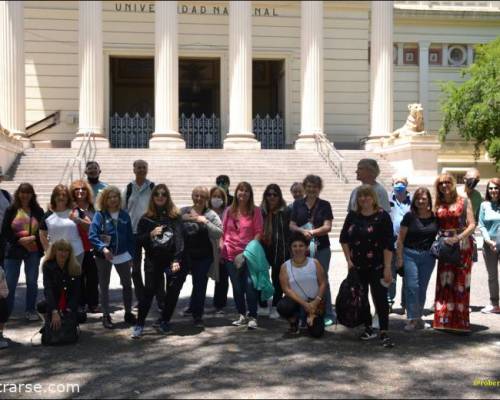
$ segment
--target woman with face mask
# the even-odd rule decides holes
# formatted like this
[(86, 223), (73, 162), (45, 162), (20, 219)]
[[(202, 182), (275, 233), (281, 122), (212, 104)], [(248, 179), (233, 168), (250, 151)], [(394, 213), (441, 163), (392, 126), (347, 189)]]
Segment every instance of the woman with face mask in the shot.
[(184, 257), (186, 265), (192, 276), (193, 285), (192, 292), (190, 299), (190, 308), (194, 321), (195, 326), (202, 329), (204, 325), (202, 318), (204, 311), (204, 307), (207, 285), (209, 276), (217, 281), (219, 273), (219, 262), (220, 258), (219, 249), (219, 241), (222, 235), (222, 223), (217, 213), (207, 207), (210, 198), (208, 189), (204, 187), (198, 186), (193, 189), (192, 194), (193, 206), (181, 208), (181, 213), (183, 224), (185, 243), (185, 248)]
[[(394, 237), (395, 242), (398, 240), (401, 222), (406, 213), (410, 211), (411, 203), (411, 196), (407, 189), (408, 183), (406, 176), (393, 176), (393, 191), (390, 196), (390, 214), (393, 225)], [(392, 268), (393, 282), (389, 288), (388, 292), (388, 296), (390, 311), (391, 313), (396, 294), (397, 284), (396, 282), (397, 278), (396, 256), (393, 256)], [(401, 305), (404, 310), (405, 308), (405, 304), (404, 300), (405, 298), (402, 294), (401, 298)], [(404, 289), (402, 287), (402, 293)]]
[[(216, 282), (215, 285), (213, 301), (213, 305), (215, 309), (215, 315), (220, 316), (224, 315), (224, 309), (227, 304), (227, 297), (229, 285), (229, 277), (221, 259), (219, 265), (219, 278)], [(210, 195), (209, 208), (216, 212), (222, 222), (224, 212), (227, 206), (227, 199), (226, 192), (221, 187), (215, 186), (210, 191)]]

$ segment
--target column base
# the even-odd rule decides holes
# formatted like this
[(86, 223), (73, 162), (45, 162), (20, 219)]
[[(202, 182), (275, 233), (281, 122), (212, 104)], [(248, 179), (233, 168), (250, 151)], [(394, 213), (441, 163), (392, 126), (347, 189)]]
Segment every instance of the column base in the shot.
[(239, 135), (232, 134), (228, 134), (224, 142), (224, 149), (241, 150), (261, 150), (261, 142), (257, 141), (252, 133)]
[[(93, 143), (94, 143), (96, 148), (110, 148), (110, 144), (107, 138), (97, 134), (94, 134)], [(72, 140), (71, 144), (71, 148), (74, 149), (79, 149), (83, 141), (85, 140), (83, 136), (78, 135)]]
[(186, 149), (186, 143), (178, 132), (173, 132), (168, 134), (161, 134), (153, 133), (153, 135), (149, 142), (149, 148), (154, 149)]
[(314, 133), (300, 133), (298, 136), (297, 140), (295, 142), (295, 149), (298, 150), (315, 150), (317, 147), (317, 145)]
[(402, 175), (407, 176), (411, 184), (416, 185), (431, 185), (434, 181), (438, 172), (438, 156), (441, 146), (437, 135), (414, 135), (395, 138), (378, 138), (370, 139), (367, 143), (367, 149), (384, 157), (392, 165), (393, 169)]

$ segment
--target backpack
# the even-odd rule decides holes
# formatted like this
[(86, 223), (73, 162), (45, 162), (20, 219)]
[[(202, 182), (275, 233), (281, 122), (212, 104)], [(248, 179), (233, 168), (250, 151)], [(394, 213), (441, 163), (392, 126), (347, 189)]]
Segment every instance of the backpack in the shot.
[(365, 322), (365, 316), (369, 311), (368, 298), (360, 282), (358, 274), (356, 270), (350, 270), (346, 279), (342, 282), (336, 299), (335, 308), (338, 323), (339, 323), (349, 328), (357, 327)]
[[(131, 196), (133, 188), (132, 183), (131, 181), (127, 186), (126, 189), (126, 198), (125, 203), (127, 209), (128, 207), (129, 198), (131, 197)], [(149, 185), (151, 192), (155, 186), (154, 182), (150, 182), (150, 185)]]

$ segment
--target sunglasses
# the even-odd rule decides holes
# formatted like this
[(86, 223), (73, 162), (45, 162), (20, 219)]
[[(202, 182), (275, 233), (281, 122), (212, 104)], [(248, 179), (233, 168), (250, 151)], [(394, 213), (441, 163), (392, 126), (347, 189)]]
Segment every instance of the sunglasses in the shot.
[(157, 192), (152, 196), (157, 197), (162, 197), (166, 198), (167, 197), (167, 193), (165, 192)]
[(500, 190), (500, 188), (498, 187), (489, 187), (488, 189), (489, 191)]
[(75, 187), (74, 192), (80, 192), (78, 191), (85, 192), (88, 190), (86, 188), (76, 188)]
[(266, 192), (266, 197), (278, 197), (280, 196), (276, 193), (272, 192), (268, 192), (267, 194)]
[(452, 182), (450, 181), (443, 181), (438, 183), (441, 185), (452, 185)]

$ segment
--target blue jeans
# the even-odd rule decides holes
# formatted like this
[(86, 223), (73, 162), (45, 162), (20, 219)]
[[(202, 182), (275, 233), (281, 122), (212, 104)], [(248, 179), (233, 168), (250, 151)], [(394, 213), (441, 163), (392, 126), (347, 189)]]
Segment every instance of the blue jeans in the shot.
[(192, 292), (190, 300), (190, 307), (194, 319), (198, 319), (203, 316), (208, 280), (208, 273), (213, 260), (212, 256), (211, 258), (193, 259), (190, 260), (190, 266), (192, 277)]
[(412, 320), (421, 318), (423, 314), (426, 298), (426, 293), (428, 286), (435, 264), (435, 258), (431, 255), (429, 251), (422, 251), (404, 248), (403, 255), (405, 282), (405, 295), (408, 319)]
[(230, 278), (233, 290), (233, 295), (238, 313), (242, 315), (246, 315), (247, 306), (248, 308), (249, 317), (257, 318), (258, 292), (254, 287), (245, 262), (240, 269), (237, 269), (233, 262), (226, 262), (225, 265), (227, 271)]
[(326, 309), (325, 310), (325, 317), (330, 319), (335, 320), (335, 315), (333, 310), (332, 303), (331, 293), (328, 276), (329, 266), (331, 258), (331, 251), (329, 247), (317, 251), (315, 258), (319, 261), (323, 268), (325, 272), (327, 282), (327, 286), (325, 294)]
[(37, 299), (38, 286), (37, 282), (39, 273), (39, 266), (41, 257), (38, 252), (32, 252), (22, 259), (5, 259), (4, 265), (7, 284), (9, 290), (9, 294), (7, 299), (9, 315), (11, 314), (14, 308), (14, 304), (16, 288), (19, 280), (21, 264), (24, 261), (26, 279), (26, 295), (25, 312), (35, 312), (36, 299)]

